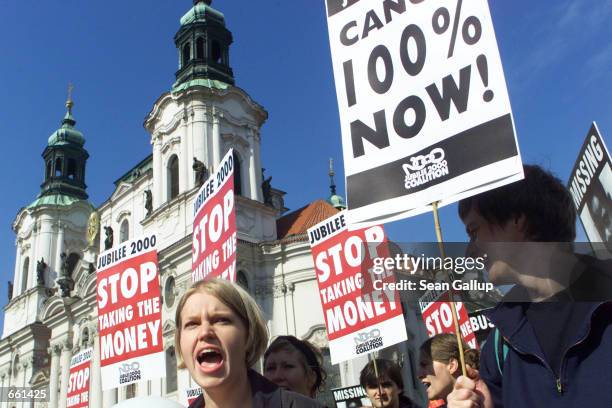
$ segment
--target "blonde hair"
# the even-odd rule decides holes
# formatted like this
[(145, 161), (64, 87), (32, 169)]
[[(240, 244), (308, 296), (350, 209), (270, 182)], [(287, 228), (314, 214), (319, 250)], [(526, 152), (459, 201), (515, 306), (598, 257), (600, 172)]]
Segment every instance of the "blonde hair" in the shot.
[(205, 293), (215, 297), (228, 307), (240, 318), (246, 329), (246, 364), (249, 368), (258, 361), (266, 348), (268, 340), (268, 331), (261, 310), (254, 300), (247, 292), (237, 285), (225, 280), (218, 279), (195, 282), (183, 295), (177, 306), (175, 317), (175, 347), (178, 347), (179, 352), (177, 354), (179, 362), (178, 368), (182, 369), (186, 368), (180, 350), (180, 346), (182, 325), (181, 312), (190, 296), (196, 293)]

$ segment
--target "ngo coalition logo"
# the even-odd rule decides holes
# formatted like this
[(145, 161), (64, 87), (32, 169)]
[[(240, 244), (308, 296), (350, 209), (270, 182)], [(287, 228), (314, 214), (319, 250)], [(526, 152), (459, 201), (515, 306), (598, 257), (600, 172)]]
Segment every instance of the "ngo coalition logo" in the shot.
[(354, 340), (356, 344), (356, 354), (361, 354), (373, 350), (380, 348), (384, 345), (378, 329), (374, 329), (369, 332), (364, 332), (358, 333)]
[(434, 148), (429, 154), (416, 156), (409, 159), (410, 163), (403, 164), (402, 167), (405, 172), (405, 188), (408, 190), (430, 182), (439, 178), (449, 173), (447, 162), (445, 159), (445, 151), (441, 148)]
[(122, 384), (140, 380), (141, 378), (141, 373), (140, 366), (138, 362), (134, 362), (130, 364), (128, 363), (124, 363), (118, 367), (119, 373), (119, 383)]

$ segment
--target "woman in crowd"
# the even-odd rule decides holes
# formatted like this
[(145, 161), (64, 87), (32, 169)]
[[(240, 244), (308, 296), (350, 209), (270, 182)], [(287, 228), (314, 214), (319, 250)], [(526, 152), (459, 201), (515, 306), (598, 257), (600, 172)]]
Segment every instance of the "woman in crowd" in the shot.
[(260, 359), (268, 340), (268, 333), (260, 310), (254, 300), (242, 288), (223, 280), (210, 280), (196, 283), (183, 295), (177, 307), (175, 319), (176, 324), (175, 341), (179, 351), (179, 368), (187, 368), (195, 382), (205, 390), (203, 394), (191, 404), (190, 408), (222, 408), (254, 407), (276, 408), (321, 407), (316, 401), (278, 387), (254, 371), (249, 368)]
[[(421, 381), (424, 385), (426, 389), (428, 400), (433, 401), (443, 400), (445, 404), (448, 395), (452, 392), (456, 380), (461, 374), (460, 359), (456, 336), (453, 334), (439, 334), (429, 339), (423, 343), (420, 349), (420, 358), (418, 374)], [(463, 343), (465, 364), (475, 369), (479, 369), (479, 351), (470, 349)]]
[(326, 373), (322, 367), (323, 360), (321, 352), (315, 346), (308, 342), (299, 339), (293, 336), (278, 336), (270, 345), (264, 354), (264, 376), (279, 386), (307, 396), (314, 399), (324, 383), (326, 377)]

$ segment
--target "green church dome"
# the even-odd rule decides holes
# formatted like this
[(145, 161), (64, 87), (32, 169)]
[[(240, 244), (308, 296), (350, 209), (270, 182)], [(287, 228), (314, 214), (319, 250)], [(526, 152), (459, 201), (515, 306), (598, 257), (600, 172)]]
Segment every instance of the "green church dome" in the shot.
[(75, 144), (81, 147), (85, 145), (85, 139), (82, 133), (73, 127), (76, 123), (69, 109), (62, 122), (62, 126), (51, 135), (48, 140), (48, 146), (55, 146), (65, 144)]
[(210, 6), (211, 1), (199, 0), (194, 0), (194, 5), (180, 20), (181, 27), (192, 23), (199, 22), (205, 22), (208, 16), (209, 17), (221, 23), (224, 24), (224, 15), (220, 12)]

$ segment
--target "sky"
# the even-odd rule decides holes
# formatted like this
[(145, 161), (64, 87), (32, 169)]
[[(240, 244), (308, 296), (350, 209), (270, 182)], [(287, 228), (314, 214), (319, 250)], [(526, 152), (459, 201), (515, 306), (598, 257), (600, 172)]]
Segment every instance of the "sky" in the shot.
[[(86, 178), (90, 199), (97, 207), (112, 194), (115, 181), (151, 152), (150, 138), (143, 128), (143, 120), (159, 96), (171, 88), (179, 59), (173, 40), (181, 16), (191, 8), (192, 0), (108, 0), (100, 3), (80, 0), (49, 0), (44, 2), (0, 0), (0, 122), (2, 138), (0, 221), (0, 305), (7, 305), (6, 282), (14, 278), (15, 236), (11, 226), (19, 210), (36, 199), (44, 174), (43, 152), (50, 134), (59, 127), (65, 108), (68, 82), (73, 83), (74, 115), (78, 128), (85, 136), (89, 157)], [(287, 192), (285, 205), (293, 210), (329, 195), (328, 158), (334, 158), (338, 191), (345, 196), (339, 119), (323, 0), (215, 0), (212, 6), (223, 12), (234, 39), (229, 54), (237, 85), (268, 110), (269, 118), (261, 130), (262, 164), (275, 187)], [(612, 129), (612, 25), (612, 0), (489, 1), (510, 98), (523, 162), (540, 164), (566, 182), (591, 123), (596, 121), (609, 148)], [(391, 239), (401, 242), (436, 241), (432, 213), (384, 225)], [(445, 241), (466, 241), (462, 225), (456, 215), (456, 204), (439, 211)], [(584, 233), (579, 225), (578, 240), (584, 240)]]

